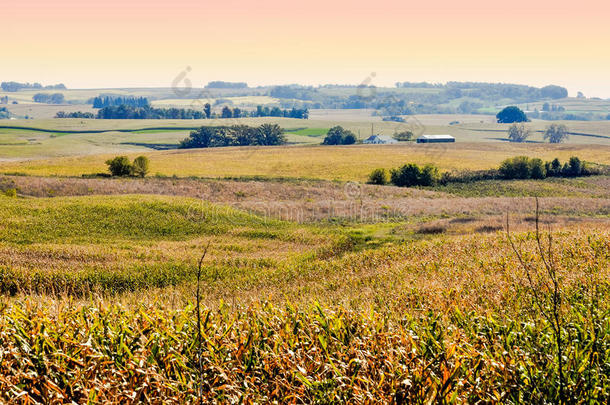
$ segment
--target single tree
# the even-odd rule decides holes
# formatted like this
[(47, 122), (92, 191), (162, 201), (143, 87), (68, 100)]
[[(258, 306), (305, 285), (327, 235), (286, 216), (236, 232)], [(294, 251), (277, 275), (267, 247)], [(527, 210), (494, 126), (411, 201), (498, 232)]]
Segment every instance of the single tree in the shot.
[(323, 142), (324, 145), (338, 145), (342, 144), (342, 142), (345, 130), (340, 126), (336, 126), (329, 129)]
[(134, 159), (132, 166), (132, 172), (134, 176), (142, 177), (143, 178), (148, 174), (149, 170), (149, 159), (145, 156), (139, 156)]
[(527, 116), (522, 110), (515, 106), (510, 106), (505, 108), (496, 115), (498, 123), (504, 123), (527, 122), (528, 120)]
[(531, 131), (523, 124), (518, 125), (516, 124), (512, 124), (508, 131), (508, 139), (512, 142), (523, 142), (531, 135)]
[(260, 141), (259, 143), (262, 145), (280, 145), (286, 143), (286, 139), (285, 137), (283, 128), (276, 124), (262, 124), (258, 129), (258, 138)]
[(233, 116), (233, 111), (228, 106), (224, 106), (222, 110), (221, 117), (226, 119), (227, 118), (232, 118)]
[(566, 126), (562, 124), (551, 124), (546, 130), (544, 135), (544, 139), (547, 140), (551, 143), (561, 143), (569, 138), (568, 130)]
[(114, 176), (128, 176), (132, 174), (132, 164), (126, 156), (119, 156), (112, 159), (107, 160), (106, 163), (110, 172)]

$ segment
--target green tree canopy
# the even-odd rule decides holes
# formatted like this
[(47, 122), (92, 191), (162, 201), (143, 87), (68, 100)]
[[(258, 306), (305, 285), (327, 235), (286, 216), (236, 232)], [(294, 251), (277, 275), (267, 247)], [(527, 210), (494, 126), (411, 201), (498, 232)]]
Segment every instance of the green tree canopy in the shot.
[(519, 108), (515, 106), (509, 106), (500, 111), (496, 116), (498, 123), (514, 123), (527, 122), (528, 119), (525, 113)]

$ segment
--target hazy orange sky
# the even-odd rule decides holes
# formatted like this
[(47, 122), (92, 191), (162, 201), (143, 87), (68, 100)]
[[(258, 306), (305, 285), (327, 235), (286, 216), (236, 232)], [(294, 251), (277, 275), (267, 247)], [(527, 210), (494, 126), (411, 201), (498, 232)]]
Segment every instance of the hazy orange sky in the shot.
[(312, 84), (329, 83), (360, 83), (375, 71), (374, 85), (392, 85), (397, 81), (476, 81), (513, 82), (540, 86), (552, 83), (566, 86), (572, 95), (581, 90), (588, 96), (610, 97), (609, 65), (610, 5), (603, 0), (582, 0), (577, 2), (516, 0), (501, 2), (466, 0), (460, 2), (433, 0), (411, 2), (383, 0), (297, 1), (258, 0), (252, 2), (229, 0), (211, 2), (188, 0), (157, 1), (127, 0), (88, 1), (84, 0), (2, 0), (2, 59), (0, 63), (0, 80), (37, 81), (46, 84), (61, 82), (73, 88), (106, 87), (170, 86), (173, 79), (188, 66), (192, 68), (189, 77), (196, 86), (212, 80), (247, 81), (250, 85), (292, 83)]

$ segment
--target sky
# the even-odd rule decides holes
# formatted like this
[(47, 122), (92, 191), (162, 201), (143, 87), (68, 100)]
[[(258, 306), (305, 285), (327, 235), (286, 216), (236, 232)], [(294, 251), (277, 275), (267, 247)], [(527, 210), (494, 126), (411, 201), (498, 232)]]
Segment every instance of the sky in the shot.
[(610, 3), (600, 0), (582, 0), (575, 2), (540, 0), (535, 1), (443, 0), (410, 1), (378, 0), (243, 1), (175, 0), (170, 1), (140, 0), (2, 0), (0, 81), (40, 82), (44, 84), (63, 83), (72, 88), (169, 87), (174, 80), (186, 77), (197, 87), (213, 80), (246, 81), (250, 85), (297, 83), (311, 85), (330, 83), (343, 84), (368, 83), (379, 86), (390, 86), (399, 81), (482, 81), (526, 84), (540, 86), (555, 84), (567, 87), (572, 96), (581, 90), (586, 96), (610, 98), (610, 51)]

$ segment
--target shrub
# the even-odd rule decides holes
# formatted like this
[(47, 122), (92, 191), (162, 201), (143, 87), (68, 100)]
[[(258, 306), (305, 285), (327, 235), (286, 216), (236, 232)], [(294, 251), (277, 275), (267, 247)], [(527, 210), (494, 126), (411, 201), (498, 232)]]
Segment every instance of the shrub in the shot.
[(530, 175), (532, 179), (542, 179), (546, 178), (547, 174), (546, 170), (545, 165), (541, 159), (535, 158), (530, 160)]
[(416, 164), (410, 163), (391, 171), (391, 183), (400, 187), (425, 186), (432, 186), (438, 183), (441, 177), (437, 167), (431, 164), (428, 164), (421, 168)]
[(148, 174), (149, 170), (149, 159), (145, 156), (138, 156), (138, 157), (134, 159), (132, 167), (132, 172), (134, 176), (142, 177), (142, 178), (146, 176)]
[(551, 177), (560, 176), (561, 174), (562, 166), (558, 158), (555, 158), (552, 162), (548, 163), (547, 164), (547, 176)]
[(419, 180), (421, 176), (421, 170), (419, 166), (413, 163), (409, 163), (397, 169), (391, 169), (391, 182), (395, 185), (401, 187), (410, 187), (419, 185)]
[(9, 188), (4, 191), (4, 195), (12, 198), (17, 197), (17, 190), (14, 188)]
[(388, 173), (386, 169), (382, 168), (378, 168), (378, 169), (373, 170), (369, 176), (368, 184), (372, 184), (381, 185), (385, 185), (388, 183), (389, 179)]
[(440, 180), (440, 176), (439, 171), (437, 167), (431, 164), (427, 164), (421, 169), (421, 173), (419, 181), (419, 185), (426, 186), (431, 186), (436, 184)]
[(133, 168), (131, 163), (126, 156), (118, 156), (114, 158), (106, 161), (106, 163), (110, 172), (113, 176), (127, 176), (132, 174), (132, 170)]
[(502, 162), (499, 169), (500, 174), (503, 178), (508, 179), (526, 179), (531, 178), (531, 167), (530, 162), (528, 157), (524, 156), (518, 156), (516, 157), (507, 159)]
[(572, 157), (569, 159), (569, 163), (567, 163), (562, 171), (563, 176), (574, 177), (579, 176), (582, 174), (583, 170), (583, 165), (581, 161), (578, 157)]

